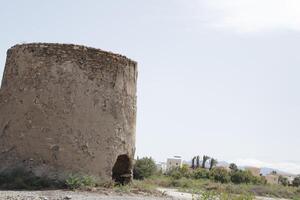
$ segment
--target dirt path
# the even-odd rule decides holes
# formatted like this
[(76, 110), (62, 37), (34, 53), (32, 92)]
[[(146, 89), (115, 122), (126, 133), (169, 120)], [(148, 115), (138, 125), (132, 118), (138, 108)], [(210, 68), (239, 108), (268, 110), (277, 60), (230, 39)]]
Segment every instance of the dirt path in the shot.
[[(172, 197), (173, 199), (184, 200), (193, 200), (193, 195), (189, 193), (180, 192), (176, 189), (164, 188), (158, 188), (158, 190), (164, 193), (168, 196)], [(267, 197), (256, 197), (256, 200), (288, 200), (286, 199), (269, 198)]]
[(152, 197), (133, 195), (127, 195), (105, 194), (101, 194), (93, 192), (85, 192), (54, 190), (50, 190), (52, 191), (0, 191), (0, 200), (170, 200), (173, 198), (167, 197)]
[[(66, 191), (60, 190), (38, 191), (0, 191), (0, 200), (192, 200), (193, 198), (192, 194), (188, 193), (179, 192), (175, 189), (165, 188), (158, 188), (158, 190), (166, 194), (166, 197), (155, 197), (138, 195), (130, 194), (132, 195), (126, 194), (123, 195), (121, 194), (99, 193), (93, 192)], [(257, 197), (256, 200), (287, 200), (285, 199), (279, 199), (263, 197)]]

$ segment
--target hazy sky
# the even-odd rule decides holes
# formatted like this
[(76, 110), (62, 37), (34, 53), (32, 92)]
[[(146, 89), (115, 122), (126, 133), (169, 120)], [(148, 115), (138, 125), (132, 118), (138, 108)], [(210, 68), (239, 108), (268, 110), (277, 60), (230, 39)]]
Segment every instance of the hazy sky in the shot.
[(192, 156), (205, 154), (215, 157), (219, 160), (233, 161), (241, 165), (251, 165), (271, 167), (300, 174), (300, 53), (300, 0), (294, 0), (159, 0), (93, 0), (67, 0), (56, 0), (48, 1), (32, 0), (22, 1), (11, 0), (0, 2), (0, 71), (2, 75), (6, 54), (6, 50), (16, 43), (47, 42), (76, 43), (103, 49), (126, 55), (139, 62), (137, 137), (137, 156), (151, 156), (158, 161), (163, 161), (169, 156), (180, 155), (188, 161)]

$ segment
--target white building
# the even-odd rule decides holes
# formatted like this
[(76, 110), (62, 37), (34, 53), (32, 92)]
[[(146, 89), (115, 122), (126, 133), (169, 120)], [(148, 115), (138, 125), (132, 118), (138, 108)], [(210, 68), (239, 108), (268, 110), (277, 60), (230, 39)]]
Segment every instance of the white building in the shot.
[(161, 173), (165, 173), (167, 168), (166, 163), (165, 162), (161, 162), (156, 164), (157, 170), (163, 172)]
[(181, 167), (182, 167), (182, 160), (180, 156), (174, 156), (174, 158), (168, 158), (167, 161), (166, 169), (167, 171), (174, 168)]

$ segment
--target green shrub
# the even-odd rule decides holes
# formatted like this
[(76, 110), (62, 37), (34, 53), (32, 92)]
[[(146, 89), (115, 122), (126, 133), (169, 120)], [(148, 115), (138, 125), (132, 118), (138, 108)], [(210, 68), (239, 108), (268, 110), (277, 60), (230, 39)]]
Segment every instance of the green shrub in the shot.
[(3, 189), (20, 189), (33, 190), (37, 189), (56, 188), (64, 188), (65, 186), (62, 182), (45, 177), (41, 177), (37, 176), (31, 172), (26, 170), (22, 168), (18, 168), (2, 172), (0, 175), (0, 188)]
[(65, 183), (67, 187), (68, 188), (73, 190), (76, 189), (83, 187), (92, 187), (96, 186), (96, 182), (94, 180), (91, 176), (72, 175), (71, 175), (66, 179)]
[(194, 179), (208, 179), (209, 177), (209, 171), (205, 169), (201, 168), (197, 168), (199, 169), (194, 170), (191, 175)]
[(232, 163), (229, 165), (229, 169), (232, 171), (237, 171), (238, 170), (238, 166), (234, 163)]
[(230, 173), (231, 179), (232, 182), (236, 184), (247, 183), (245, 184), (251, 183), (251, 182), (254, 178), (254, 177), (251, 173), (250, 171), (240, 170), (236, 170), (238, 171), (233, 171)]
[(293, 186), (298, 187), (300, 186), (300, 176), (299, 176), (295, 178), (294, 177), (293, 183), (292, 181)]
[(201, 193), (198, 198), (200, 200), (200, 199), (203, 200), (216, 200), (218, 197), (216, 193), (217, 192), (211, 191), (205, 191)]
[(178, 179), (172, 179), (170, 185), (172, 187), (187, 188), (191, 187), (193, 183), (192, 183), (190, 179), (186, 178), (182, 178)]
[(232, 171), (230, 172), (231, 182), (237, 184), (254, 184), (259, 185), (266, 184), (267, 182), (265, 178), (266, 177), (260, 176), (254, 176), (250, 171), (246, 170), (235, 170), (237, 171)]
[(188, 169), (184, 167), (183, 168), (175, 167), (177, 168), (173, 168), (167, 171), (166, 174), (168, 176), (174, 179), (186, 178), (190, 178), (191, 175)]
[(181, 167), (175, 167), (171, 169), (168, 170), (165, 174), (168, 176), (173, 178), (174, 179), (186, 178), (190, 178), (191, 177), (191, 173), (188, 165), (184, 165)]
[(210, 178), (218, 182), (224, 183), (228, 183), (230, 181), (230, 177), (228, 171), (226, 169), (220, 168), (215, 168), (211, 170), (209, 174)]
[(278, 181), (278, 182), (284, 186), (288, 186), (289, 183), (288, 178), (284, 177), (280, 175)]
[(155, 174), (157, 170), (156, 165), (154, 161), (150, 156), (150, 158), (146, 157), (145, 157), (141, 159), (137, 159), (134, 165), (133, 172), (133, 177), (136, 179), (142, 179), (147, 178)]
[(185, 176), (181, 173), (180, 168), (176, 167), (176, 168), (169, 169), (166, 173), (166, 175), (174, 179), (179, 179), (184, 177)]

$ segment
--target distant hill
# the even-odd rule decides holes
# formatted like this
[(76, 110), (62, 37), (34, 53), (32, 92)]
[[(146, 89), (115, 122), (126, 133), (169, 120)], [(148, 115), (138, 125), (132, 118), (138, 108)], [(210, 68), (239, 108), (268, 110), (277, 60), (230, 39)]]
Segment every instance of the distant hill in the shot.
[[(295, 174), (290, 173), (286, 172), (276, 169), (264, 167), (262, 167), (260, 173), (264, 176), (271, 173), (272, 171), (276, 171), (278, 174), (282, 175), (291, 176), (295, 176)], [(219, 167), (229, 167), (230, 163), (229, 163), (225, 161), (219, 161), (217, 165)], [(239, 169), (245, 169), (247, 167), (254, 167), (252, 166), (238, 166)], [(191, 165), (191, 161), (183, 161), (183, 163), (190, 165)], [(206, 168), (209, 168), (209, 160), (206, 164)], [(202, 164), (202, 160), (200, 160), (200, 164)]]
[(217, 165), (217, 166), (222, 167), (229, 167), (229, 163), (225, 161), (219, 161)]
[(272, 171), (276, 171), (278, 174), (283, 175), (288, 175), (286, 176), (291, 175), (295, 175), (290, 173), (289, 173), (275, 169), (269, 168), (261, 168), (261, 174), (264, 175), (270, 174)]
[[(260, 173), (264, 176), (271, 173), (272, 171), (276, 171), (278, 174), (282, 175), (291, 176), (295, 176), (295, 174), (290, 173), (286, 172), (276, 169), (264, 167), (262, 167)], [(229, 165), (229, 163), (225, 161), (220, 161), (217, 166), (228, 167)], [(253, 167), (251, 166), (238, 166), (238, 168), (243, 169), (246, 167)]]

